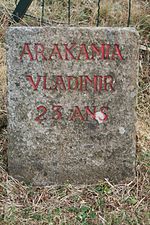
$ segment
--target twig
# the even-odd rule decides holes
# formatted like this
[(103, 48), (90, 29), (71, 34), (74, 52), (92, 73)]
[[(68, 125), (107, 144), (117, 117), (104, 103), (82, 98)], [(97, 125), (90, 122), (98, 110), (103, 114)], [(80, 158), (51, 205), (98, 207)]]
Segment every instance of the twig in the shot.
[(130, 21), (131, 13), (131, 0), (129, 0), (129, 2), (128, 6), (129, 4), (128, 9), (128, 18), (127, 27), (131, 26), (130, 25)]
[(100, 21), (100, 0), (98, 0), (98, 9), (97, 14), (96, 25), (98, 28)]

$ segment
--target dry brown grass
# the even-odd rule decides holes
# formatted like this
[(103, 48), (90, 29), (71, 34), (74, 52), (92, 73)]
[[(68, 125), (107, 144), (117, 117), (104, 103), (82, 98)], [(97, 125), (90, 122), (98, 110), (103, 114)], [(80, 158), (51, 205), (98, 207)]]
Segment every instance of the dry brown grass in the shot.
[(6, 71), (5, 58), (4, 60), (5, 54), (5, 50), (1, 45), (0, 48), (0, 130), (4, 125), (5, 127), (6, 121)]
[[(7, 132), (6, 125), (7, 121), (6, 116), (6, 91), (7, 87), (6, 82), (5, 42), (4, 36), (8, 25), (8, 16), (14, 8), (14, 4), (15, 0), (0, 0), (0, 19), (1, 23), (0, 30), (0, 67), (1, 71), (0, 76), (0, 181), (0, 225), (53, 225), (57, 224), (64, 225), (118, 225), (149, 225), (149, 203), (148, 194), (150, 185), (149, 180), (150, 144), (150, 72), (149, 64), (150, 54), (148, 50), (140, 50), (140, 62), (139, 87), (137, 106), (137, 113), (138, 117), (137, 126), (137, 173), (135, 179), (131, 180), (115, 185), (111, 184), (108, 180), (101, 181), (95, 185), (78, 187), (67, 184), (60, 187), (52, 187), (36, 188), (22, 183), (7, 174)], [(128, 4), (127, 0), (103, 0), (101, 8), (101, 26), (126, 26), (127, 22), (127, 12)], [(146, 0), (133, 0), (131, 19), (131, 24), (137, 27), (141, 35), (141, 43), (147, 47), (150, 45), (150, 3)], [(97, 10), (96, 1), (92, 0), (76, 0), (72, 2), (71, 25), (75, 25), (95, 26), (95, 22), (97, 14)], [(56, 1), (48, 1), (53, 3), (46, 8), (45, 15), (49, 22), (56, 24), (62, 22), (67, 24), (67, 15), (66, 11), (67, 5), (67, 0), (63, 1), (60, 0)], [(39, 6), (40, 1), (34, 0), (28, 13), (40, 18), (40, 14), (41, 10)], [(41, 23), (33, 18), (27, 17), (20, 23), (24, 25), (38, 25)]]
[(4, 222), (1, 224), (12, 225), (24, 225), (33, 224), (37, 225), (52, 224), (62, 224), (79, 225), (83, 224), (88, 225), (109, 224), (116, 225), (131, 224), (148, 225), (148, 209), (149, 205), (147, 193), (149, 189), (148, 175), (146, 171), (146, 166), (144, 163), (137, 166), (137, 175), (134, 180), (124, 184), (113, 185), (108, 180), (96, 184), (98, 185), (77, 187), (67, 184), (62, 187), (52, 187), (36, 188), (24, 185), (11, 177), (3, 170), (1, 170), (1, 179), (2, 177), (1, 190), (2, 194), (0, 197), (3, 207), (2, 208)]

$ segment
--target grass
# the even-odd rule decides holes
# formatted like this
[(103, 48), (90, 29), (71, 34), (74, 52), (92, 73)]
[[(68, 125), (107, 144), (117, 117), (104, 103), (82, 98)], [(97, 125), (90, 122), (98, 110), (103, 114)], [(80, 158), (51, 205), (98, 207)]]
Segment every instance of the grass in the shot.
[(137, 224), (141, 225), (143, 224), (147, 225), (149, 216), (148, 213), (148, 198), (147, 193), (149, 189), (148, 175), (147, 171), (148, 155), (143, 154), (138, 165), (136, 178), (128, 183), (115, 185), (111, 184), (108, 180), (104, 181), (100, 181), (97, 185), (74, 187), (69, 184), (59, 187), (51, 187), (37, 188), (24, 185), (8, 176), (4, 170), (2, 170), (2, 185), (1, 185), (3, 196), (1, 200), (5, 205), (2, 216), (3, 220), (7, 222), (2, 224), (9, 224), (13, 225), (20, 224), (70, 224), (87, 224), (91, 225), (94, 224), (113, 224), (117, 225), (124, 224)]
[[(6, 99), (7, 87), (6, 83), (5, 40), (4, 36), (8, 26), (8, 16), (15, 7), (13, 0), (0, 1), (0, 19), (1, 23), (0, 30), (0, 67), (1, 71), (0, 76), (0, 181), (0, 225), (87, 225), (145, 225), (149, 224), (150, 215), (149, 214), (149, 188), (150, 142), (150, 72), (149, 66), (150, 52), (147, 50), (140, 50), (140, 70), (138, 86), (137, 111), (138, 120), (136, 125), (137, 131), (137, 157), (136, 176), (134, 179), (114, 185), (107, 180), (101, 181), (94, 185), (86, 186), (74, 186), (67, 183), (63, 186), (35, 187), (22, 183), (16, 180), (7, 173), (7, 126)], [(126, 26), (128, 14), (127, 12), (128, 4), (128, 0), (103, 0), (101, 7), (101, 26)], [(145, 0), (133, 0), (131, 18), (131, 25), (137, 28), (141, 36), (141, 44), (147, 47), (150, 45), (150, 8), (149, 1)], [(76, 0), (72, 1), (71, 14), (71, 25), (95, 26), (97, 14), (97, 1), (87, 0)], [(45, 18), (52, 24), (67, 23), (67, 1), (55, 0), (46, 0)], [(39, 6), (39, 1), (34, 0), (28, 13), (40, 18), (41, 10)], [(21, 23), (23, 25), (40, 25), (40, 21), (34, 18), (26, 17)]]

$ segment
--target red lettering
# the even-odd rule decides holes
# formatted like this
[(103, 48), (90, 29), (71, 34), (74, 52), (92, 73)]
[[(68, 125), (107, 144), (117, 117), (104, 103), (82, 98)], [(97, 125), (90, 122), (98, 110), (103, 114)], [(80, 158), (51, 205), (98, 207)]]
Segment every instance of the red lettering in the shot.
[(46, 61), (47, 59), (44, 54), (44, 46), (42, 44), (38, 43), (36, 44), (35, 45), (35, 60), (40, 61), (37, 59), (41, 56), (43, 61)]
[(94, 75), (94, 91), (97, 92), (97, 84), (98, 76)]
[(58, 105), (54, 105), (53, 104), (52, 109), (56, 114), (52, 119), (54, 119), (58, 120), (62, 119), (62, 114), (60, 110), (61, 108), (62, 110), (62, 106)]
[(88, 77), (90, 76), (85, 76), (85, 89), (87, 92), (87, 84), (89, 81), (92, 85), (93, 84), (93, 80)]
[(35, 92), (36, 89), (37, 91), (41, 78), (38, 74), (36, 82), (36, 84), (33, 80), (33, 79), (32, 75), (28, 75), (26, 78), (29, 82), (33, 88)]
[(111, 91), (114, 91), (113, 84), (113, 77), (111, 76), (104, 76), (104, 90), (107, 91), (108, 91), (107, 85), (108, 86), (109, 85)]
[(41, 121), (45, 119), (44, 118), (42, 119), (40, 118), (42, 117), (46, 114), (47, 110), (45, 106), (42, 105), (37, 107), (37, 111), (41, 111), (42, 109), (42, 113), (40, 115), (35, 118), (35, 120), (36, 122), (41, 123)]
[(58, 90), (57, 88), (59, 88), (59, 90), (64, 90), (65, 92), (66, 90), (65, 84), (62, 77), (63, 76), (57, 76), (56, 79), (56, 84), (55, 89), (57, 89)]
[(82, 87), (83, 89), (83, 76), (79, 76), (79, 86), (80, 84), (79, 90), (82, 91), (83, 91)]
[(98, 76), (94, 75), (93, 79), (89, 78), (89, 76), (85, 76), (85, 89), (87, 92), (88, 88), (87, 87), (88, 83), (92, 84), (94, 87), (94, 92), (97, 92), (97, 83), (100, 76)]
[(109, 59), (110, 49), (110, 44), (106, 44), (106, 48), (105, 59)]
[(102, 82), (103, 84), (102, 80), (103, 82), (103, 77), (101, 76), (99, 76), (99, 92), (101, 92), (102, 88)]
[(91, 59), (94, 60), (95, 58), (95, 52), (99, 57), (101, 52), (101, 59), (104, 60), (105, 54), (105, 45), (103, 44), (102, 43), (101, 48), (97, 48), (95, 44), (91, 44), (92, 51), (92, 55)]
[(44, 76), (43, 79), (43, 88), (44, 90), (48, 90), (47, 87), (47, 76)]
[(88, 106), (85, 107), (86, 115), (86, 121), (88, 119), (88, 115), (90, 115), (92, 119), (95, 119), (96, 107), (95, 105), (94, 108), (94, 112), (90, 112), (92, 111), (88, 108), (90, 107)]
[[(70, 45), (66, 43), (64, 44), (60, 45), (64, 47), (64, 60), (77, 60), (77, 61), (81, 59), (90, 60), (95, 60), (95, 57), (98, 56), (98, 59), (101, 60), (109, 59), (114, 60), (118, 58), (120, 59), (118, 60), (123, 60), (123, 57), (120, 49), (119, 44), (115, 44), (111, 46), (110, 44), (106, 44), (104, 43), (98, 46), (97, 44), (93, 43), (90, 46), (90, 53), (88, 51), (88, 48), (86, 44), (84, 44), (84, 43), (79, 46), (79, 49), (76, 49), (77, 48), (77, 44), (75, 43), (73, 43)], [(20, 54), (20, 62), (26, 54), (30, 61), (37, 60), (35, 61), (40, 61), (40, 59), (43, 61), (47, 61), (48, 59), (45, 54), (45, 49), (43, 44), (39, 43), (35, 43), (34, 45), (35, 59), (34, 56), (31, 51), (30, 44), (28, 43), (24, 43), (23, 48)], [(53, 44), (53, 47), (51, 53), (49, 57), (49, 60), (52, 60), (54, 55), (57, 59), (63, 60), (63, 57), (61, 53), (61, 49), (60, 49), (58, 44)], [(78, 52), (77, 56), (75, 58), (74, 51), (75, 49), (76, 51), (75, 52), (79, 51)], [(111, 48), (113, 50), (111, 56), (110, 58), (110, 52)], [(91, 56), (89, 55), (90, 54), (91, 54)]]
[(103, 114), (104, 118), (101, 120), (106, 121), (108, 118), (108, 114), (107, 116), (108, 109), (109, 108), (104, 106), (100, 108), (100, 112)]
[(79, 120), (84, 121), (84, 117), (83, 117), (79, 107), (77, 106), (75, 106), (72, 114), (69, 120), (75, 121), (77, 119), (81, 119)]
[(24, 55), (28, 55), (30, 59), (30, 61), (33, 61), (34, 59), (29, 46), (29, 43), (24, 43), (23, 49), (20, 55), (20, 61), (21, 61)]
[(56, 86), (54, 89), (52, 89), (52, 87), (47, 88), (47, 76), (45, 76), (47, 75), (43, 76), (43, 89), (45, 90), (56, 90)]
[[(68, 91), (70, 91), (70, 90), (77, 90), (78, 87), (78, 78), (77, 77), (73, 77), (73, 76), (67, 76), (67, 81), (68, 81)], [(74, 80), (74, 87), (73, 87), (73, 82), (71, 83), (71, 81), (73, 81)], [(71, 85), (72, 84), (72, 85)]]
[(63, 58), (59, 50), (58, 45), (59, 44), (54, 44), (54, 47), (50, 56), (49, 59), (50, 61), (52, 58), (52, 56), (57, 54), (59, 58), (59, 59), (63, 60)]
[(87, 45), (83, 44), (81, 46), (80, 44), (80, 49), (78, 57), (77, 58), (77, 62), (79, 60), (81, 55), (84, 55), (86, 60), (89, 60), (89, 56), (87, 51), (86, 46)]
[(123, 58), (121, 54), (121, 52), (119, 48), (119, 45), (117, 44), (114, 45), (115, 48), (113, 52), (112, 57), (112, 58), (110, 59), (115, 60), (115, 54), (117, 54), (117, 55), (121, 61), (122, 59), (123, 61)]
[(71, 59), (76, 59), (72, 53), (71, 51), (74, 47), (75, 49), (76, 43), (75, 43), (73, 44), (72, 45), (69, 49), (68, 46), (68, 44), (64, 44), (65, 50), (65, 60), (69, 60), (68, 57), (68, 53), (70, 55)]

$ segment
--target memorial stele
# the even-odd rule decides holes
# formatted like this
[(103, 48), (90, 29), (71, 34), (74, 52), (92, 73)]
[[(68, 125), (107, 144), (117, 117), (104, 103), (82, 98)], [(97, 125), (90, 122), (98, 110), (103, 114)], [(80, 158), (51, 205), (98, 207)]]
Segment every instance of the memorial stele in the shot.
[(12, 27), (7, 32), (7, 56), (8, 78), (8, 137), (9, 141), (8, 154), (8, 167), (9, 173), (19, 180), (36, 185), (40, 185), (63, 184), (67, 182), (74, 184), (92, 184), (106, 178), (114, 182), (118, 182), (127, 178), (133, 177), (135, 173), (135, 159), (136, 155), (135, 128), (136, 116), (135, 112), (137, 88), (138, 60), (139, 49), (138, 38), (138, 34), (134, 28), (125, 28), (61, 27)]

